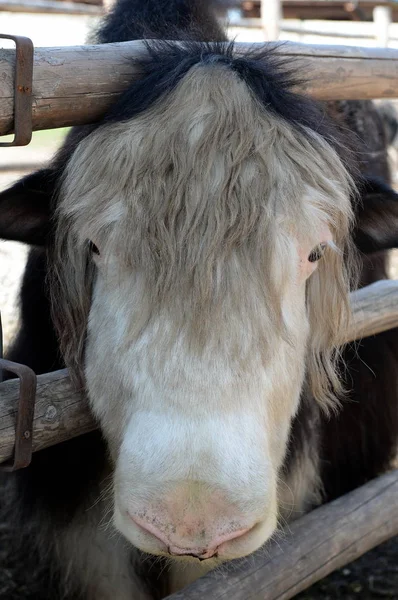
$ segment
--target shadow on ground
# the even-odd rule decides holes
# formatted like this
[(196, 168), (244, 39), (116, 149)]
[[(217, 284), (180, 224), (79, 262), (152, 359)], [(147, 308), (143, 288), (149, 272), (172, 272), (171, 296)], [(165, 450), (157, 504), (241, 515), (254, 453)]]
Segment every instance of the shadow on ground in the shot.
[(296, 597), (300, 600), (370, 600), (385, 598), (392, 600), (398, 600), (398, 536), (369, 552), (354, 562), (335, 572)]

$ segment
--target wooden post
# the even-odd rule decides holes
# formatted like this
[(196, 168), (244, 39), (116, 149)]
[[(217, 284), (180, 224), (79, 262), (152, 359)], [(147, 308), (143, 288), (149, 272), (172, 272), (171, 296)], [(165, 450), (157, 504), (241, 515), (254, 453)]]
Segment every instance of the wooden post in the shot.
[(270, 41), (275, 41), (279, 39), (280, 27), (280, 22), (282, 17), (281, 0), (261, 0), (261, 15), (262, 27), (264, 31), (265, 36), (265, 40)]
[(377, 41), (378, 46), (383, 47), (388, 47), (389, 39), (389, 29), (392, 18), (392, 11), (390, 6), (378, 6), (373, 9), (373, 17), (375, 32), (375, 37)]

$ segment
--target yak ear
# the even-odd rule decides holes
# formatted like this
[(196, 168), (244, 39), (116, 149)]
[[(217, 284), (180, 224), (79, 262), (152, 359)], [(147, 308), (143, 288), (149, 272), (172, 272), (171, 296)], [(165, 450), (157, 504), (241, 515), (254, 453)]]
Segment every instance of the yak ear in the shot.
[(359, 250), (366, 254), (398, 247), (398, 195), (383, 179), (375, 177), (370, 177), (363, 180), (362, 184), (359, 189), (360, 193), (360, 202), (357, 208), (357, 218), (354, 233), (354, 240)]
[(56, 185), (55, 171), (49, 169), (42, 169), (25, 177), (9, 188), (0, 193), (0, 238), (41, 246), (45, 245), (49, 235), (51, 224), (52, 200)]

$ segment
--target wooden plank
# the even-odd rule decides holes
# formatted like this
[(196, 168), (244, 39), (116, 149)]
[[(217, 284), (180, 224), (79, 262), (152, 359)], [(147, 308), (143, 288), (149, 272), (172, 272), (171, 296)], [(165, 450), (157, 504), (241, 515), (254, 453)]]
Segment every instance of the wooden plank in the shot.
[[(33, 429), (33, 452), (93, 430), (97, 427), (88, 408), (85, 398), (73, 389), (66, 370), (62, 370), (38, 376)], [(11, 457), (13, 451), (16, 409), (19, 392), (19, 385), (18, 380), (11, 380), (0, 383), (0, 463)]]
[[(61, 370), (56, 372), (38, 376), (36, 400), (33, 429), (33, 450), (36, 451), (90, 431), (96, 428), (85, 398), (72, 388), (66, 370)], [(352, 324), (342, 342), (344, 343), (398, 326), (398, 281), (388, 280), (375, 283), (352, 294), (353, 318)], [(11, 457), (13, 449), (15, 423), (19, 384), (17, 379), (0, 383), (0, 463)]]
[[(92, 46), (35, 49), (33, 93), (33, 126), (34, 130), (88, 123), (97, 120), (137, 74), (138, 67), (132, 59), (141, 57), (146, 51), (142, 41)], [(296, 60), (295, 70), (309, 77), (309, 81), (298, 90), (321, 100), (342, 99), (391, 98), (398, 97), (398, 50), (370, 48), (285, 43), (279, 47), (279, 53)], [(0, 50), (0, 136), (13, 132), (13, 95), (14, 51), (9, 49)], [(244, 51), (257, 45), (253, 44), (236, 44), (238, 51)]]
[[(354, 4), (347, 3), (342, 6), (327, 6), (329, 5), (315, 7), (309, 6), (304, 6), (300, 7), (290, 6), (285, 7), (283, 11), (283, 18), (288, 19), (317, 20), (344, 20), (349, 21), (353, 20), (358, 21), (371, 21), (373, 17), (372, 7), (368, 6), (358, 7)], [(394, 8), (394, 19), (396, 19), (397, 12)], [(346, 9), (350, 6), (350, 10)]]
[(370, 336), (393, 328), (398, 327), (398, 280), (382, 280), (358, 290), (351, 294), (351, 301), (353, 316), (351, 324), (342, 343), (346, 343), (355, 340)]
[(0, 11), (23, 13), (46, 14), (50, 13), (55, 14), (84, 15), (98, 16), (104, 14), (104, 10), (99, 6), (92, 4), (82, 2), (80, 3), (63, 0), (30, 0), (27, 2), (24, 0), (0, 0)]
[[(329, 29), (315, 29), (313, 24), (309, 24), (304, 21), (299, 25), (288, 23), (286, 20), (280, 23), (280, 31), (294, 34), (339, 38), (343, 40), (346, 39), (360, 39), (367, 40), (374, 39), (374, 36), (369, 33), (360, 33), (356, 31), (350, 33), (338, 31), (339, 27), (338, 23), (332, 22), (331, 21)], [(229, 28), (236, 28), (261, 29), (262, 26), (262, 22), (260, 18), (240, 18), (232, 20)], [(390, 37), (391, 41), (397, 38)]]
[[(321, 6), (343, 6), (347, 3), (346, 0), (282, 0), (283, 6), (312, 6), (315, 8)], [(360, 7), (364, 5), (367, 5), (372, 7), (377, 6), (393, 6), (396, 2), (393, 0), (359, 0), (356, 4)], [(261, 0), (254, 0), (252, 1), (257, 2)]]
[[(308, 7), (315, 10), (324, 7), (338, 7), (343, 9), (347, 2), (346, 0), (281, 0), (281, 4), (283, 8), (288, 7), (295, 7), (304, 8)], [(260, 5), (262, 0), (217, 0), (219, 5), (230, 8), (237, 8), (247, 3), (255, 5)], [(369, 7), (372, 9), (376, 6), (387, 6), (394, 7), (396, 4), (396, 0), (359, 0), (358, 6), (364, 6)]]
[(179, 592), (169, 596), (164, 600), (202, 600), (206, 598), (213, 600), (288, 600), (328, 574), (354, 560), (372, 548), (380, 544), (398, 533), (398, 470), (382, 476), (346, 495), (313, 511), (293, 523), (275, 543), (271, 543), (250, 556), (249, 560), (222, 566), (221, 570), (211, 572)]
[[(394, 22), (398, 19), (398, 4), (392, 0), (359, 0), (359, 3), (342, 0), (282, 0), (282, 13), (284, 19), (313, 19), (352, 20), (373, 21), (373, 9), (377, 6), (387, 6), (391, 8)], [(217, 7), (225, 10), (233, 8), (245, 11), (249, 10), (251, 17), (260, 17), (260, 8), (261, 2), (266, 0), (218, 0)]]
[[(71, 1), (76, 3), (80, 3), (94, 5), (98, 7), (102, 7), (104, 5), (104, 1), (102, 0), (55, 0), (53, 1), (60, 2), (67, 2)], [(28, 0), (29, 4), (31, 0)], [(2, 0), (0, 0), (1, 3)], [(385, 0), (381, 0), (383, 1)]]

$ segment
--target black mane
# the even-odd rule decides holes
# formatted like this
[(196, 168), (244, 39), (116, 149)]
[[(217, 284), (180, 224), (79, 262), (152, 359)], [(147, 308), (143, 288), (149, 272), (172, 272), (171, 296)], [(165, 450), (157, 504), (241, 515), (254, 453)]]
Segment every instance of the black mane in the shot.
[[(146, 42), (148, 56), (135, 61), (139, 75), (120, 96), (105, 116), (104, 121), (117, 122), (128, 120), (147, 110), (162, 97), (166, 96), (173, 90), (193, 66), (224, 65), (239, 76), (248, 86), (257, 100), (267, 109), (295, 127), (303, 126), (313, 130), (331, 140), (333, 139), (329, 132), (333, 125), (326, 116), (322, 105), (294, 92), (293, 88), (304, 81), (297, 77), (296, 65), (279, 53), (280, 45), (258, 49), (254, 47), (243, 55), (238, 55), (235, 43), (226, 41), (200, 44), (189, 39), (175, 44), (168, 41), (155, 40)], [(181, 39), (180, 31), (175, 31), (173, 37), (177, 40)]]

